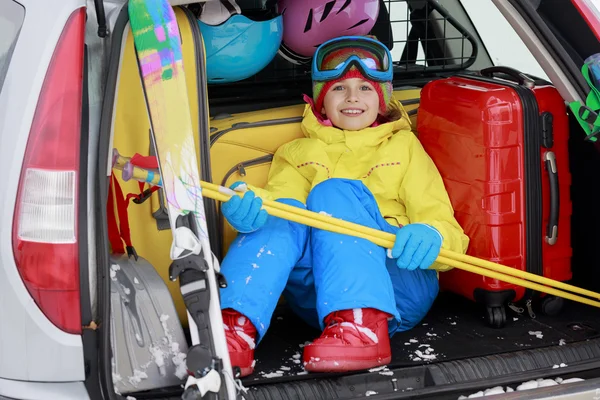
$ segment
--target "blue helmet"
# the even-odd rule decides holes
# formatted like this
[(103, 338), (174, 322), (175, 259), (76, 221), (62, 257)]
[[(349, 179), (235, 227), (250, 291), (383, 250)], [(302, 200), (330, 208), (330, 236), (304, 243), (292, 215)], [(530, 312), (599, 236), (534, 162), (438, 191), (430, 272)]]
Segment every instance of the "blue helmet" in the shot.
[[(198, 22), (205, 43), (206, 53), (206, 65), (208, 82), (213, 84), (235, 82), (251, 77), (267, 66), (276, 55), (281, 44), (283, 32), (283, 24), (281, 15), (265, 21), (254, 21), (244, 16), (239, 14), (239, 7), (231, 0), (206, 2)], [(217, 7), (210, 9), (213, 4)]]

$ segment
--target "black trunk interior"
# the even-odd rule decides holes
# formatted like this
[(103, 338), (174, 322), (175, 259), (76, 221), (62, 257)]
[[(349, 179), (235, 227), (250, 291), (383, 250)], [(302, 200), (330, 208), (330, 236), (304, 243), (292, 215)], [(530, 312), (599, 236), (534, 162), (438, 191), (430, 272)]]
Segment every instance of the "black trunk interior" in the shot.
[[(566, 300), (563, 311), (554, 317), (545, 315), (535, 307), (536, 318), (531, 318), (526, 310), (521, 315), (507, 308), (507, 324), (502, 328), (491, 328), (487, 322), (485, 307), (450, 293), (441, 293), (424, 321), (412, 330), (395, 334), (392, 338), (392, 363), (384, 368), (345, 374), (306, 374), (302, 364), (302, 346), (318, 337), (320, 332), (305, 324), (284, 304), (277, 308), (269, 330), (257, 348), (255, 372), (241, 381), (249, 391), (245, 399), (347, 399), (365, 396), (365, 390), (378, 389), (392, 398), (403, 398), (402, 393), (414, 390), (429, 391), (434, 398), (456, 398), (462, 394), (474, 393), (478, 383), (481, 388), (492, 387), (494, 379), (512, 379), (525, 381), (528, 375), (537, 374), (540, 378), (553, 375), (584, 377), (589, 366), (582, 366), (586, 362), (597, 362), (600, 358), (600, 312), (597, 308)], [(600, 270), (597, 244), (600, 238), (600, 214), (597, 210), (596, 199), (597, 171), (600, 164), (600, 145), (584, 141), (584, 134), (576, 121), (570, 116), (569, 161), (572, 175), (571, 198), (573, 207), (571, 237), (573, 252), (572, 262), (573, 280), (569, 283), (594, 291), (600, 291)], [(136, 393), (135, 398), (179, 398), (181, 388), (171, 388), (173, 390)], [(442, 397), (438, 385), (465, 384), (461, 392), (453, 391)], [(439, 372), (438, 381), (432, 375), (431, 370)], [(566, 366), (552, 370), (562, 363)], [(570, 368), (580, 368), (570, 373)]]
[[(393, 358), (388, 366), (350, 373), (319, 373), (307, 374), (302, 367), (302, 347), (321, 333), (307, 325), (284, 304), (277, 308), (269, 330), (257, 348), (255, 372), (241, 381), (247, 391), (244, 395), (245, 400), (322, 400), (362, 398), (368, 396), (381, 400), (411, 398), (454, 399), (496, 386), (510, 386), (514, 389), (519, 384), (528, 380), (578, 377), (583, 379), (596, 377), (600, 364), (600, 319), (596, 308), (571, 301), (566, 302), (562, 313), (552, 317), (537, 313), (535, 320), (525, 313), (521, 315), (509, 311), (507, 324), (501, 329), (492, 328), (486, 323), (485, 308), (451, 293), (441, 293), (427, 317), (412, 330), (395, 334), (391, 339)], [(181, 388), (134, 394), (137, 399), (180, 399)], [(435, 359), (423, 360), (423, 355), (435, 355)]]
[[(305, 324), (284, 303), (275, 311), (270, 330), (257, 348), (255, 374), (243, 379), (244, 385), (253, 389), (249, 393), (252, 398), (318, 398), (347, 398), (353, 397), (351, 391), (357, 381), (364, 382), (369, 387), (376, 387), (379, 380), (393, 381), (405, 371), (402, 380), (405, 388), (414, 382), (415, 389), (438, 385), (427, 381), (426, 372), (422, 379), (411, 380), (410, 375), (420, 376), (419, 366), (438, 366), (442, 370), (451, 362), (460, 363), (452, 366), (465, 381), (476, 377), (483, 378), (501, 377), (508, 371), (521, 374), (561, 365), (560, 371), (598, 356), (600, 332), (600, 320), (597, 308), (566, 300), (563, 311), (555, 316), (547, 316), (535, 307), (536, 318), (531, 318), (526, 310), (521, 315), (507, 308), (507, 325), (497, 330), (487, 325), (485, 307), (450, 293), (441, 293), (433, 307), (423, 322), (410, 331), (397, 333), (392, 339), (393, 362), (384, 369), (374, 369), (369, 372), (342, 374), (307, 374), (302, 367), (302, 352), (304, 344), (319, 336), (320, 332)], [(573, 266), (573, 284), (595, 291), (600, 289), (600, 274), (595, 266), (598, 260), (596, 243), (599, 236), (600, 214), (595, 211), (594, 198), (588, 189), (597, 179), (595, 171), (600, 163), (600, 146), (583, 141), (583, 135), (575, 120), (571, 119), (570, 164), (573, 181), (571, 191), (573, 206), (572, 228)], [(447, 380), (461, 382), (455, 375)], [(357, 390), (354, 396), (365, 396)]]
[[(534, 320), (526, 313), (520, 315), (510, 311), (506, 326), (500, 329), (492, 328), (486, 324), (485, 309), (472, 302), (449, 293), (442, 293), (423, 322), (410, 331), (396, 333), (392, 338), (392, 362), (387, 369), (394, 369), (414, 366), (422, 364), (449, 361), (566, 344), (600, 337), (600, 319), (596, 308), (578, 303), (567, 301), (564, 310), (558, 316), (550, 317), (538, 312)], [(254, 374), (242, 380), (245, 385), (272, 383), (302, 378), (303, 370), (301, 354), (303, 345), (319, 336), (320, 332), (307, 325), (301, 320), (284, 304), (277, 309), (268, 332), (255, 353), (257, 361)], [(569, 360), (557, 360), (556, 364), (564, 363), (568, 365)], [(332, 374), (320, 374), (327, 377)], [(309, 376), (316, 377), (316, 373)]]
[[(397, 368), (513, 352), (527, 349), (542, 348), (577, 342), (600, 337), (600, 313), (597, 308), (566, 300), (563, 311), (555, 316), (546, 316), (535, 307), (536, 319), (531, 318), (526, 310), (520, 315), (507, 308), (507, 325), (499, 330), (486, 324), (485, 308), (470, 301), (449, 293), (441, 293), (431, 310), (422, 323), (410, 331), (397, 333), (392, 339), (392, 362), (389, 368)], [(597, 241), (599, 237), (600, 215), (595, 209), (594, 197), (588, 188), (599, 179), (595, 174), (600, 163), (600, 147), (583, 140), (583, 134), (575, 120), (571, 117), (570, 161), (572, 177), (571, 193), (573, 206), (572, 229), (573, 264), (573, 284), (594, 291), (600, 290), (600, 273), (597, 267), (598, 261)], [(318, 337), (320, 332), (307, 325), (290, 311), (286, 306), (282, 305), (277, 309), (268, 332), (258, 347), (256, 353), (257, 362), (254, 374), (242, 380), (247, 385), (252, 385), (297, 379), (302, 379), (303, 369), (301, 357), (303, 344)], [(434, 354), (435, 358), (423, 358)]]
[[(245, 399), (344, 399), (365, 397), (364, 388), (387, 388), (379, 393), (397, 392), (394, 398), (402, 398), (401, 392), (435, 387), (435, 398), (458, 398), (456, 391), (445, 397), (437, 385), (467, 383), (472, 386), (459, 394), (473, 393), (478, 383), (482, 388), (494, 386), (495, 378), (513, 379), (524, 381), (534, 373), (544, 376), (553, 376), (553, 365), (566, 365), (556, 370), (567, 375), (585, 377), (584, 373), (572, 370), (585, 362), (600, 361), (600, 309), (567, 300), (561, 313), (555, 316), (546, 316), (536, 307), (536, 318), (531, 318), (526, 311), (521, 315), (507, 309), (507, 324), (501, 329), (492, 328), (486, 323), (485, 307), (450, 293), (441, 293), (424, 320), (412, 330), (395, 334), (391, 339), (393, 360), (390, 365), (369, 371), (341, 374), (306, 374), (302, 364), (302, 346), (318, 337), (321, 332), (305, 324), (284, 304), (277, 308), (268, 332), (255, 351), (256, 364), (254, 374), (242, 379), (243, 386), (251, 389)], [(569, 150), (572, 179), (571, 196), (573, 208), (571, 234), (573, 253), (572, 261), (573, 279), (570, 283), (591, 290), (600, 291), (600, 259), (598, 250), (600, 238), (600, 213), (596, 209), (596, 187), (600, 181), (598, 174), (600, 163), (600, 145), (584, 142), (584, 134), (575, 119), (571, 117)], [(240, 104), (239, 112), (261, 107), (257, 102), (251, 103), (241, 96), (215, 100), (215, 88), (211, 88), (211, 113), (216, 114), (222, 109), (228, 112)], [(288, 86), (271, 94), (271, 101), (276, 98), (280, 105), (288, 104), (291, 91), (302, 93), (310, 89), (307, 81)], [(131, 394), (137, 398), (179, 398), (182, 389), (178, 387), (170, 390)], [(240, 86), (240, 91), (247, 92), (247, 88)], [(299, 95), (291, 103), (296, 103)]]
[[(365, 396), (366, 391), (374, 389), (390, 398), (403, 398), (413, 392), (425, 397), (455, 399), (460, 395), (491, 387), (496, 383), (521, 382), (533, 377), (572, 376), (586, 378), (591, 363), (600, 363), (600, 313), (598, 308), (567, 300), (562, 312), (555, 316), (544, 315), (537, 306), (534, 310), (537, 318), (531, 318), (526, 310), (521, 315), (507, 308), (507, 324), (499, 329), (490, 327), (486, 320), (485, 307), (450, 293), (441, 293), (423, 322), (410, 331), (397, 333), (392, 338), (392, 363), (384, 368), (345, 374), (306, 374), (302, 364), (302, 352), (304, 344), (319, 336), (320, 332), (305, 324), (284, 304), (278, 307), (273, 317), (270, 329), (257, 347), (255, 372), (241, 381), (249, 390), (245, 399), (347, 399)], [(583, 140), (583, 134), (575, 121), (571, 118), (570, 162), (572, 177), (571, 193), (573, 206), (572, 226), (573, 268), (573, 285), (596, 291), (600, 290), (597, 243), (599, 238), (600, 214), (596, 210), (595, 198), (591, 187), (597, 180), (596, 171), (600, 161), (600, 147)], [(181, 388), (173, 391), (135, 394), (137, 398), (178, 398)]]

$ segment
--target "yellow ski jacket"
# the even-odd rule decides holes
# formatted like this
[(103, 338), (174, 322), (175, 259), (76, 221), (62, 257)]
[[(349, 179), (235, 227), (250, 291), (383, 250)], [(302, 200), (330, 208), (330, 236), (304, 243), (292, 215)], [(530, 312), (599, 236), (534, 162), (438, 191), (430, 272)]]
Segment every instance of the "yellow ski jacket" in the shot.
[[(392, 225), (401, 226), (416, 222), (425, 223), (435, 227), (443, 236), (443, 248), (462, 253), (466, 251), (469, 240), (454, 217), (454, 212), (440, 175), (435, 165), (411, 130), (410, 119), (400, 103), (393, 99), (392, 104), (402, 115), (401, 119), (356, 131), (349, 131), (322, 124), (314, 114), (310, 105), (306, 106), (301, 127), (306, 138), (297, 139), (282, 146), (275, 153), (265, 189), (250, 187), (260, 198), (272, 200), (283, 198), (293, 198), (305, 203), (310, 190), (318, 184), (330, 178), (341, 178), (361, 180), (373, 194), (384, 218)], [(451, 269), (447, 266), (436, 263), (431, 267), (441, 271)]]

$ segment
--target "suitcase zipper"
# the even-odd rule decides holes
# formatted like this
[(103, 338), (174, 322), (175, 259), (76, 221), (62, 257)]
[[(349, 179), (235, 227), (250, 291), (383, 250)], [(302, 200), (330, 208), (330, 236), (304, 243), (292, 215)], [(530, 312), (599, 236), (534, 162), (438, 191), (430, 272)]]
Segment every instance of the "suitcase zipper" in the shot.
[[(540, 153), (542, 146), (542, 133), (538, 103), (531, 89), (517, 85), (512, 86), (521, 99), (523, 106), (524, 142), (525, 164), (525, 176), (526, 232), (526, 268), (528, 272), (543, 276), (542, 237), (543, 226), (542, 203), (542, 177), (540, 161)], [(534, 290), (526, 289), (522, 300), (526, 301), (526, 307), (531, 318), (537, 318), (532, 308), (532, 299), (538, 294)], [(531, 131), (531, 135), (526, 134)]]
[(509, 302), (507, 306), (517, 314), (522, 315), (525, 310), (524, 308), (520, 307), (515, 304), (511, 302)]
[(282, 118), (269, 120), (251, 122), (241, 122), (235, 123), (229, 128), (224, 129), (213, 134), (210, 138), (210, 147), (219, 139), (228, 132), (240, 129), (245, 129), (259, 127), (265, 127), (269, 126), (285, 124), (294, 123), (298, 123), (302, 121), (302, 117), (297, 117)]
[[(222, 178), (221, 186), (225, 186), (230, 176), (237, 171), (241, 177), (246, 176), (246, 167), (256, 166), (259, 165), (269, 163), (273, 160), (273, 154), (269, 154), (257, 158), (242, 162), (233, 167), (225, 174), (223, 180)], [(219, 226), (223, 226), (224, 221), (223, 216), (221, 212), (220, 207), (218, 207), (218, 214)]]
[[(534, 311), (533, 312), (532, 299), (530, 298), (525, 302), (525, 306), (527, 310), (528, 314), (530, 318), (535, 319), (536, 315)], [(516, 313), (516, 314), (521, 315), (525, 312), (525, 308), (517, 306), (517, 305), (511, 302), (509, 304), (508, 302), (508, 307)]]
[[(533, 310), (532, 305), (532, 298), (528, 298), (526, 302), (526, 307), (530, 318), (535, 319), (536, 317), (536, 315)], [(531, 290), (531, 295), (532, 297), (535, 293), (535, 291)]]
[[(212, 182), (212, 177), (210, 157), (210, 129), (208, 103), (207, 82), (206, 69), (202, 67), (202, 63), (206, 58), (201, 32), (197, 20), (191, 11), (186, 7), (180, 7), (190, 23), (195, 53), (197, 57), (196, 67), (199, 123), (199, 152), (200, 156), (199, 165), (202, 179), (208, 182)], [(219, 230), (217, 215), (216, 201), (205, 197), (204, 199), (205, 214), (207, 226), (211, 247), (214, 254), (221, 254), (221, 247), (222, 245)]]
[(239, 163), (230, 169), (225, 175), (221, 183), (222, 187), (226, 185), (227, 181), (232, 174), (237, 171), (241, 177), (246, 176), (246, 172), (245, 168), (262, 164), (270, 163), (274, 159), (272, 154), (267, 155), (263, 156), (253, 159)]
[[(207, 103), (207, 80), (205, 72), (200, 63), (196, 63), (196, 67), (199, 115), (199, 123), (200, 159), (201, 175), (203, 180), (209, 181), (211, 178), (211, 168), (209, 148), (209, 127)], [(205, 58), (204, 49), (202, 42), (200, 29), (198, 25), (197, 20), (189, 9), (184, 7), (180, 7), (190, 22), (192, 34), (194, 42), (195, 53), (201, 61)]]
[[(246, 129), (250, 128), (263, 127), (293, 123), (300, 123), (303, 119), (301, 115), (297, 117), (291, 117), (274, 119), (254, 122), (239, 122), (235, 123), (230, 127), (219, 131), (213, 132), (211, 127), (210, 146), (211, 146), (224, 135), (232, 131), (240, 129)], [(420, 103), (420, 98), (416, 98), (414, 99), (407, 99), (400, 102), (403, 106), (413, 105)], [(408, 114), (410, 116), (415, 114), (417, 110), (411, 110)]]

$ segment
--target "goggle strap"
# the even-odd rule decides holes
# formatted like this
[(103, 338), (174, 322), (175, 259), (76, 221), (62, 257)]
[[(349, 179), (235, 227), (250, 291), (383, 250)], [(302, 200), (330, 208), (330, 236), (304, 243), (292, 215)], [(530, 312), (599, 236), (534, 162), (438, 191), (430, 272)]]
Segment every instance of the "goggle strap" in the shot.
[(333, 43), (326, 48), (319, 51), (317, 62), (318, 68), (322, 70), (322, 65), (327, 56), (333, 52), (340, 49), (348, 49), (350, 52), (352, 48), (356, 48), (362, 50), (366, 50), (371, 54), (380, 62), (382, 70), (385, 70), (387, 66), (386, 63), (388, 64), (392, 61), (386, 58), (390, 58), (385, 50), (386, 49), (377, 49), (372, 45), (364, 45), (364, 43), (357, 42), (352, 44), (352, 46), (345, 46), (343, 41)]
[[(366, 79), (372, 80), (376, 82), (385, 82), (389, 79), (384, 79), (378, 78), (373, 75), (374, 70), (369, 69), (364, 67), (362, 63), (355, 59), (347, 63), (342, 69), (330, 70), (326, 71), (332, 73), (331, 77), (322, 81), (324, 82), (332, 80), (337, 79), (345, 75), (353, 66), (357, 68)], [(375, 72), (383, 73), (384, 71), (375, 70)]]

